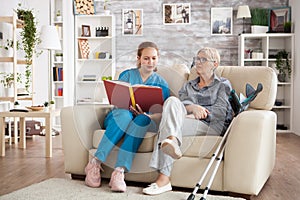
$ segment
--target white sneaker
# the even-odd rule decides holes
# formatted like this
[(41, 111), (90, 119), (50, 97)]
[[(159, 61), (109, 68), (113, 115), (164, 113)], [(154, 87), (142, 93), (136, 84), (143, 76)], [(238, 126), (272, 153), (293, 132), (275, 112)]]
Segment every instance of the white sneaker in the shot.
[(155, 183), (153, 183), (150, 185), (149, 186), (149, 187), (143, 189), (143, 193), (149, 195), (156, 195), (161, 194), (165, 192), (172, 191), (172, 187), (170, 181), (167, 185), (160, 187)]
[(178, 159), (182, 157), (182, 153), (180, 149), (180, 148), (177, 143), (170, 139), (167, 139), (163, 140), (161, 144), (161, 148), (162, 152), (163, 152), (168, 155), (170, 156), (174, 159)]

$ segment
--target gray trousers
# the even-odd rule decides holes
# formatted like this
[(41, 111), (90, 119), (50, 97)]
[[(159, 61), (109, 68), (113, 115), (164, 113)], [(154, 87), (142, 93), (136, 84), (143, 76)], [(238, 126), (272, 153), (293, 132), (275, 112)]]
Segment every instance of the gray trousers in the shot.
[(167, 99), (164, 104), (163, 109), (162, 118), (159, 126), (158, 139), (155, 143), (154, 149), (150, 163), (150, 167), (151, 167), (157, 170), (161, 173), (167, 176), (170, 176), (174, 160), (173, 158), (168, 155), (164, 154), (160, 149), (160, 144), (162, 141), (170, 136), (174, 136), (178, 139), (179, 145), (182, 145), (182, 136), (190, 136), (205, 135), (209, 130), (209, 126), (203, 122), (199, 120), (194, 119), (189, 116), (187, 116), (187, 112), (182, 102), (177, 98), (172, 96)]

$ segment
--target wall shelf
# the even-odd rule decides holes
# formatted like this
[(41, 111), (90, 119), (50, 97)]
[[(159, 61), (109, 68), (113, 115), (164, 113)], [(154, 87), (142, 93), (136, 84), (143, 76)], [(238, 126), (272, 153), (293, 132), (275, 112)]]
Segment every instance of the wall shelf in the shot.
[[(275, 67), (276, 65), (274, 56), (277, 52), (281, 50), (285, 50), (290, 53), (290, 61), (292, 70), (291, 77), (285, 82), (277, 82), (277, 95), (276, 100), (280, 101), (283, 105), (279, 106), (274, 105), (272, 110), (277, 114), (277, 123), (286, 128), (288, 130), (282, 130), (278, 129), (277, 131), (282, 133), (289, 132), (293, 132), (293, 123), (292, 119), (293, 115), (293, 87), (294, 79), (293, 81), (294, 61), (294, 34), (286, 33), (270, 33), (265, 34), (241, 34), (239, 37), (239, 66), (267, 66), (272, 68), (278, 73)], [(250, 49), (251, 50), (258, 50), (263, 53), (263, 59), (255, 59), (249, 58), (249, 54), (245, 52)]]

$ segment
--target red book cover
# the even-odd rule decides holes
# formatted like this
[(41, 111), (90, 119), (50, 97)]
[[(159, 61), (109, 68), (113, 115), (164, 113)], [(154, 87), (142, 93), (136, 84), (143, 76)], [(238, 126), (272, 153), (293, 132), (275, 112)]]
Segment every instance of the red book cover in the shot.
[[(109, 102), (113, 105), (117, 106), (118, 108), (129, 109), (130, 105), (136, 106), (134, 105), (137, 104), (141, 107), (144, 112), (149, 112), (154, 113), (162, 111), (163, 99), (162, 90), (160, 87), (143, 85), (135, 85), (131, 86), (129, 83), (121, 81), (104, 80), (104, 84)], [(130, 95), (130, 91), (131, 89), (134, 95)]]

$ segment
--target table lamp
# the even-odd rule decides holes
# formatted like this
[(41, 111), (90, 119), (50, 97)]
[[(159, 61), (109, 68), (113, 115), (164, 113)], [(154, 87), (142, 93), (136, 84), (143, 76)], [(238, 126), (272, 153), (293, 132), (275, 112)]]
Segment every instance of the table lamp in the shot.
[(245, 33), (245, 18), (251, 18), (251, 13), (248, 5), (243, 5), (238, 7), (237, 18), (238, 19), (242, 18), (243, 20), (243, 32), (241, 33)]
[(41, 42), (37, 48), (49, 50), (48, 51), (48, 75), (49, 80), (48, 87), (48, 93), (49, 103), (52, 99), (52, 83), (51, 85), (52, 75), (51, 70), (52, 68), (50, 63), (51, 57), (51, 50), (61, 50), (61, 46), (58, 34), (58, 32), (55, 26), (47, 25), (41, 27), (41, 32), (40, 36)]

